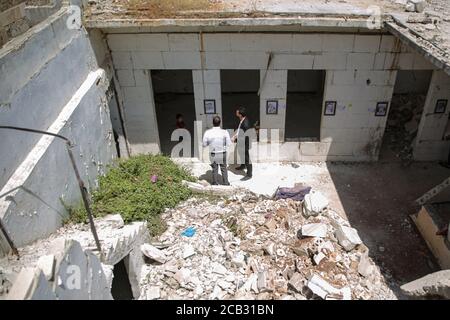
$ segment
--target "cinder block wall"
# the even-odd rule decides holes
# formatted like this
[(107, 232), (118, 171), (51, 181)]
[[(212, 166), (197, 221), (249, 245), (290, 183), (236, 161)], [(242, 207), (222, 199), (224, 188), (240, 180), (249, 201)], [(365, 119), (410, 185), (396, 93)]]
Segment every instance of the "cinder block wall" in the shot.
[[(279, 128), (283, 140), (286, 114), (287, 70), (326, 70), (324, 101), (337, 101), (336, 116), (322, 116), (320, 142), (287, 142), (282, 145), (280, 159), (289, 160), (319, 161), (328, 160), (358, 161), (377, 160), (386, 124), (387, 117), (375, 117), (376, 102), (386, 102), (390, 103), (396, 78), (396, 70), (433, 70), (434, 66), (390, 35), (330, 34), (274, 34), (264, 33), (170, 34), (155, 34), (109, 34), (107, 38), (120, 84), (125, 96), (124, 106), (127, 129), (133, 132), (128, 136), (133, 153), (156, 152), (159, 147), (155, 133), (151, 134), (157, 127), (151, 88), (149, 82), (149, 70), (164, 69), (193, 69), (197, 119), (206, 122), (205, 129), (211, 121), (211, 116), (204, 116), (203, 99), (216, 99), (218, 113), (221, 114), (220, 69), (257, 69), (261, 71), (261, 82), (266, 71), (270, 52), (274, 57), (267, 72), (266, 80), (261, 89), (260, 103), (261, 111), (261, 128)], [(280, 102), (279, 115), (266, 115), (266, 101), (270, 99), (276, 99)]]
[[(66, 25), (68, 15), (66, 9), (61, 9), (58, 13), (29, 30), (20, 38), (16, 38), (3, 47), (0, 53), (0, 97), (2, 105), (0, 109), (0, 125), (24, 127), (48, 131), (68, 137), (74, 144), (73, 153), (82, 178), (88, 188), (95, 187), (98, 175), (104, 172), (106, 166), (116, 155), (106, 94), (109, 83), (104, 71), (99, 68), (85, 29), (75, 30), (68, 29)], [(5, 152), (1, 152), (0, 193), (0, 218), (16, 246), (22, 246), (49, 235), (60, 227), (64, 219), (68, 217), (66, 206), (76, 207), (82, 203), (77, 181), (69, 160), (64, 141), (53, 137), (25, 133), (1, 129), (0, 148)], [(10, 250), (0, 233), (0, 256)]]
[(436, 69), (433, 73), (429, 89), (425, 103), (423, 115), (419, 127), (418, 135), (417, 136), (414, 147), (414, 159), (423, 161), (438, 160), (447, 160), (450, 146), (450, 141), (443, 140), (449, 118), (450, 108), (448, 104), (445, 113), (435, 113), (435, 110), (437, 101), (442, 99), (450, 101), (450, 77), (444, 72)]

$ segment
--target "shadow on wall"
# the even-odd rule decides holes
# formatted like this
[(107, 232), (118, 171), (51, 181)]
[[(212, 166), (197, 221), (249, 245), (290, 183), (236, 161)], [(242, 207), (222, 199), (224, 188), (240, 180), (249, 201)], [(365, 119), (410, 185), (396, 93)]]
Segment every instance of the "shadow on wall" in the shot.
[(398, 286), (438, 270), (438, 266), (433, 256), (415, 227), (409, 216), (418, 210), (413, 201), (439, 183), (449, 175), (449, 170), (442, 167), (435, 163), (414, 163), (406, 168), (399, 163), (355, 163), (351, 164), (327, 162), (328, 171), (333, 182), (346, 216), (352, 226), (357, 229), (362, 240), (369, 249), (369, 255), (379, 267), (387, 280), (393, 280), (391, 287), (400, 298)]

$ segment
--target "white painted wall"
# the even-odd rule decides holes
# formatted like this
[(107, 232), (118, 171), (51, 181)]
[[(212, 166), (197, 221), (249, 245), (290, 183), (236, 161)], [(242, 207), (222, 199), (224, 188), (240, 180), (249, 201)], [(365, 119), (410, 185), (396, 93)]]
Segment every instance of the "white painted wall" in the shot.
[[(66, 23), (68, 16), (65, 8), (7, 44), (0, 50), (0, 125), (27, 127), (62, 134), (72, 140), (75, 145), (73, 150), (82, 178), (88, 188), (95, 187), (98, 174), (103, 173), (107, 164), (111, 162), (116, 154), (106, 93), (110, 81), (104, 71), (99, 68), (85, 29), (76, 30), (68, 29)], [(61, 200), (70, 206), (75, 206), (82, 202), (76, 179), (68, 157), (64, 142), (53, 137), (9, 131), (1, 130), (0, 148), (5, 151), (0, 156), (0, 217), (16, 246), (21, 246), (46, 236), (58, 229), (67, 213)], [(0, 256), (10, 249), (0, 234)]]
[(450, 78), (444, 71), (434, 71), (425, 104), (421, 121), (419, 125), (419, 129), (413, 153), (414, 159), (423, 161), (438, 160), (447, 160), (450, 147), (450, 141), (442, 140), (447, 126), (450, 109), (450, 105), (447, 105), (446, 113), (440, 114), (434, 114), (437, 100), (442, 99), (446, 99), (450, 102)]
[[(287, 157), (302, 160), (377, 160), (386, 123), (387, 117), (375, 117), (375, 109), (377, 102), (390, 102), (396, 77), (396, 70), (433, 70), (434, 66), (390, 35), (322, 34), (219, 33), (198, 35), (194, 34), (108, 34), (108, 40), (117, 72), (122, 74), (124, 83), (134, 88), (136, 96), (145, 96), (148, 87), (133, 86), (131, 74), (150, 69), (194, 69), (194, 91), (196, 99), (197, 120), (212, 121), (203, 115), (203, 99), (208, 98), (216, 99), (220, 113), (220, 69), (260, 69), (262, 82), (271, 51), (274, 59), (270, 64), (265, 85), (261, 89), (261, 128), (281, 128), (281, 139), (284, 135), (287, 76), (287, 70), (325, 70), (327, 74), (324, 100), (338, 101), (338, 108), (335, 117), (322, 117), (321, 142), (306, 142), (283, 145)], [(153, 126), (155, 121), (149, 112), (146, 118), (142, 117), (141, 127), (132, 129), (141, 132), (140, 140), (149, 140), (147, 126)], [(266, 115), (266, 100), (278, 99), (280, 106), (278, 115)], [(150, 147), (144, 146), (140, 152), (151, 152)], [(132, 128), (135, 124), (127, 123), (127, 127)]]

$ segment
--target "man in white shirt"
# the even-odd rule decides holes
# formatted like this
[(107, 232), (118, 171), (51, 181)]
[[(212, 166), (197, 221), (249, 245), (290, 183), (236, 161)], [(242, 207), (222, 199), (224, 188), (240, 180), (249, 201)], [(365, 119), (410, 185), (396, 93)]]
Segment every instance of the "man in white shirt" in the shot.
[(213, 120), (213, 127), (205, 132), (203, 139), (203, 147), (209, 146), (210, 152), (211, 166), (213, 170), (212, 177), (212, 185), (218, 185), (218, 167), (220, 166), (224, 186), (225, 185), (230, 185), (228, 180), (227, 163), (227, 148), (232, 144), (229, 133), (225, 130), (221, 129), (220, 125), (221, 123), (221, 119), (219, 116), (215, 116)]

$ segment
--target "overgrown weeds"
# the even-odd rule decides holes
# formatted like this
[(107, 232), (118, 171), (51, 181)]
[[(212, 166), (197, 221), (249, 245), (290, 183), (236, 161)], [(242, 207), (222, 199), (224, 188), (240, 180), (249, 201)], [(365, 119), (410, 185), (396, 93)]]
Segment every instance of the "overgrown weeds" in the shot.
[[(182, 185), (182, 180), (194, 181), (194, 179), (187, 170), (178, 166), (167, 157), (160, 155), (142, 155), (119, 161), (111, 167), (106, 175), (99, 178), (99, 188), (92, 193), (92, 209), (95, 217), (100, 217), (110, 214), (120, 214), (126, 223), (137, 221), (147, 221), (150, 233), (153, 237), (165, 231), (165, 224), (160, 218), (160, 214), (167, 208), (172, 208), (182, 201), (190, 197), (191, 193), (189, 189)], [(71, 210), (70, 222), (86, 222), (86, 212), (81, 206)]]

